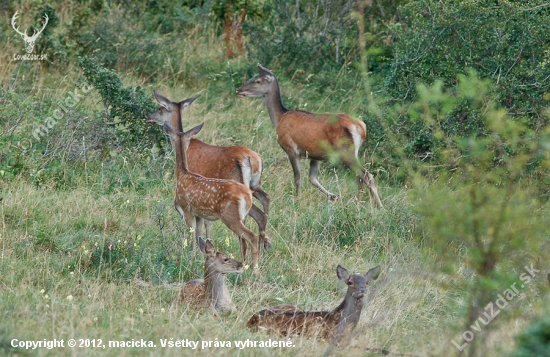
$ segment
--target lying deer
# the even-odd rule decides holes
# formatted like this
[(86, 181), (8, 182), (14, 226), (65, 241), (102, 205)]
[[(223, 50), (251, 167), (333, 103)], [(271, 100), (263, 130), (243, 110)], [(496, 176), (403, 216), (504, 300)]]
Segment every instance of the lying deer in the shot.
[(349, 168), (360, 171), (357, 177), (359, 188), (362, 189), (364, 183), (368, 186), (370, 193), (378, 207), (382, 206), (372, 174), (362, 167), (358, 159), (358, 151), (366, 137), (366, 124), (345, 114), (317, 114), (299, 110), (289, 110), (285, 108), (281, 100), (279, 85), (276, 77), (271, 71), (258, 64), (260, 76), (251, 82), (244, 85), (237, 89), (236, 93), (241, 97), (263, 97), (277, 134), (277, 141), (289, 157), (294, 173), (294, 179), (297, 195), (301, 188), (300, 165), (299, 158), (310, 158), (309, 181), (330, 198), (334, 200), (338, 196), (326, 190), (318, 181), (317, 177), (321, 161), (326, 161), (328, 152), (334, 151), (338, 153), (342, 162)]
[(334, 342), (338, 342), (345, 336), (350, 334), (355, 328), (359, 320), (364, 303), (364, 297), (367, 285), (378, 278), (380, 271), (379, 266), (369, 270), (365, 275), (358, 274), (350, 275), (346, 269), (338, 265), (337, 270), (337, 277), (348, 285), (347, 293), (342, 303), (332, 311), (305, 312), (292, 305), (280, 305), (257, 312), (247, 321), (247, 327), (257, 330), (261, 328), (276, 332), (284, 336), (295, 335), (300, 335), (308, 337), (330, 338)]
[(225, 274), (232, 273), (241, 273), (243, 268), (242, 263), (228, 257), (223, 253), (216, 251), (209, 239), (205, 241), (199, 236), (199, 247), (201, 252), (206, 255), (206, 260), (204, 266), (204, 279), (197, 279), (187, 282), (180, 291), (178, 302), (187, 303), (196, 307), (212, 306), (215, 314), (219, 312), (224, 312), (235, 308), (225, 282)]
[(195, 127), (186, 132), (175, 133), (169, 123), (164, 123), (164, 128), (166, 132), (175, 143), (177, 175), (175, 206), (187, 225), (197, 232), (197, 228), (202, 226), (204, 220), (213, 221), (219, 219), (240, 238), (243, 261), (246, 260), (247, 243), (251, 246), (252, 256), (252, 267), (256, 267), (258, 262), (259, 254), (258, 237), (244, 225), (244, 221), (252, 205), (252, 192), (247, 186), (234, 180), (206, 178), (195, 173), (190, 172), (187, 164), (186, 153), (191, 137), (197, 134), (202, 129), (202, 124)]
[[(243, 146), (231, 146), (227, 147), (210, 145), (192, 137), (186, 153), (189, 171), (208, 178), (232, 179), (242, 183), (253, 190), (253, 195), (261, 202), (264, 212), (253, 204), (248, 214), (257, 222), (260, 236), (266, 249), (271, 246), (265, 232), (269, 210), (270, 197), (263, 189), (261, 185), (262, 165), (262, 160), (259, 154)], [(148, 116), (146, 122), (155, 123), (162, 126), (169, 122), (176, 131), (183, 132), (181, 116), (184, 110), (198, 97), (186, 99), (180, 102), (172, 102), (155, 90), (154, 94), (160, 106), (158, 110)], [(206, 238), (210, 238), (210, 221), (205, 220)], [(197, 238), (201, 233), (202, 227), (197, 225)], [(172, 140), (174, 152), (177, 150)]]

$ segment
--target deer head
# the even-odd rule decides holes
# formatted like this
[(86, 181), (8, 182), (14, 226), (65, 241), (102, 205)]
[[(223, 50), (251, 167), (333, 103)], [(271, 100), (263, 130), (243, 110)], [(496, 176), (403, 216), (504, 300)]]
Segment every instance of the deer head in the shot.
[(350, 297), (354, 299), (362, 299), (366, 292), (366, 288), (369, 283), (377, 279), (379, 275), (381, 270), (380, 266), (371, 269), (364, 275), (358, 274), (350, 275), (346, 269), (338, 265), (337, 268), (337, 275), (339, 279), (343, 281), (348, 285), (348, 290), (345, 298)]
[(180, 102), (172, 102), (154, 89), (154, 94), (156, 99), (160, 106), (158, 110), (152, 113), (147, 117), (146, 122), (149, 123), (154, 123), (163, 126), (166, 121), (171, 124), (175, 130), (181, 129), (180, 122), (176, 127), (172, 120), (177, 113), (178, 107), (179, 105), (179, 109), (182, 113), (192, 102), (196, 100), (199, 96), (191, 98), (185, 99)]
[(275, 75), (271, 71), (264, 67), (260, 64), (258, 64), (260, 75), (253, 80), (246, 84), (236, 89), (236, 93), (241, 97), (263, 97), (278, 90), (278, 86)]
[(46, 13), (44, 16), (45, 21), (42, 28), (38, 31), (34, 30), (34, 31), (33, 35), (29, 37), (26, 32), (26, 30), (24, 34), (16, 27), (16, 23), (18, 12), (16, 12), (13, 16), (11, 22), (12, 26), (17, 33), (21, 35), (25, 42), (25, 49), (28, 54), (32, 53), (34, 49), (35, 42), (38, 37), (43, 31), (48, 23), (49, 19), (48, 15)]
[[(171, 140), (176, 144), (175, 148), (180, 148), (183, 143), (183, 152), (179, 153), (183, 162), (184, 169), (187, 170), (187, 164), (185, 154), (189, 146), (189, 143), (192, 137), (199, 133), (205, 123), (203, 123), (193, 128), (186, 132), (175, 132), (171, 125), (168, 122), (164, 122), (164, 127), (166, 134), (170, 136)], [(178, 154), (175, 155), (178, 157)]]
[(222, 252), (216, 251), (212, 243), (207, 239), (206, 241), (199, 237), (199, 247), (201, 252), (207, 256), (205, 264), (205, 278), (210, 277), (206, 275), (218, 274), (241, 273), (243, 269), (243, 263), (242, 263), (230, 258)]

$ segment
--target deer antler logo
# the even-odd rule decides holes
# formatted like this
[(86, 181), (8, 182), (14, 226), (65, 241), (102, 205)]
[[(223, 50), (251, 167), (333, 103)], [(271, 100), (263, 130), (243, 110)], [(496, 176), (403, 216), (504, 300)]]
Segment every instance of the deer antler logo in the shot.
[(39, 36), (45, 28), (49, 20), (48, 16), (46, 13), (44, 16), (45, 21), (41, 30), (37, 31), (35, 29), (33, 35), (29, 37), (26, 32), (26, 30), (23, 34), (16, 26), (16, 22), (18, 13), (17, 11), (13, 16), (11, 22), (12, 26), (16, 32), (22, 36), (25, 42), (25, 49), (28, 54), (32, 53), (34, 49), (35, 42)]

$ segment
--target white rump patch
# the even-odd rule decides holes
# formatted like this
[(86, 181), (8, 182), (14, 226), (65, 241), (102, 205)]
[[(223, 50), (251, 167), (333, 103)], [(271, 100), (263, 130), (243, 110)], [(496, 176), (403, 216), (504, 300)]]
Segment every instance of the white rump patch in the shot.
[(250, 184), (252, 176), (252, 172), (250, 160), (247, 156), (242, 162), (242, 175), (244, 184), (249, 188), (250, 188)]
[(358, 129), (357, 126), (354, 126), (352, 131), (351, 132), (353, 140), (354, 146), (355, 146), (354, 150), (355, 156), (357, 159), (359, 149), (362, 143), (362, 139)]
[(260, 185), (261, 175), (263, 167), (262, 168), (262, 163), (260, 160), (259, 165), (259, 169), (257, 172), (253, 172), (251, 176), (250, 187), (248, 188), (253, 188), (261, 186)]

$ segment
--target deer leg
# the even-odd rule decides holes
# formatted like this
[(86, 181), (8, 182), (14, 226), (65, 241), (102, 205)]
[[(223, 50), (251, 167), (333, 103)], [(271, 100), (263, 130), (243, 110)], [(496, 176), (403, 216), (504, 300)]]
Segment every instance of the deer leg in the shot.
[(247, 244), (245, 240), (241, 237), (239, 237), (239, 239), (241, 247), (241, 251), (243, 262), (244, 263), (246, 259), (247, 248)]
[(266, 215), (269, 215), (270, 196), (263, 189), (261, 185), (261, 169), (251, 175), (250, 187), (253, 191), (253, 196), (260, 201), (261, 204)]
[(195, 219), (195, 240), (198, 247), (198, 238), (201, 237), (202, 237), (202, 228), (205, 221), (203, 218), (196, 216)]
[(265, 231), (266, 231), (267, 221), (267, 214), (261, 211), (258, 207), (253, 204), (247, 215), (251, 216), (257, 223), (259, 230), (259, 237), (260, 251), (263, 242), (263, 247), (267, 250), (271, 249), (271, 245)]
[(206, 220), (205, 218), (204, 222), (205, 232), (206, 239), (209, 239), (211, 236), (211, 229), (212, 221)]
[(375, 201), (376, 204), (378, 208), (382, 208), (383, 206), (379, 197), (377, 189), (374, 182), (374, 178), (373, 178), (372, 174), (365, 169), (363, 169), (360, 174), (361, 179), (367, 186), (369, 190), (371, 195)]
[(291, 163), (293, 169), (295, 186), (296, 188), (296, 195), (300, 194), (301, 187), (300, 166), (299, 159), (299, 155), (292, 153), (288, 153), (287, 151), (287, 154)]
[[(182, 218), (184, 224), (186, 225), (194, 231), (195, 231), (195, 222), (194, 218), (189, 211), (184, 211), (181, 207), (177, 202), (178, 201), (174, 201), (174, 204), (176, 209)], [(195, 243), (195, 239), (192, 238), (192, 250), (194, 251), (196, 248)]]
[(262, 205), (263, 209), (263, 213), (264, 211), (266, 215), (269, 215), (269, 213), (270, 197), (260, 186), (250, 188), (253, 190), (253, 196), (257, 199), (259, 200)]
[(345, 166), (346, 166), (352, 170), (354, 170), (354, 167), (360, 168), (360, 172), (358, 174), (357, 178), (358, 182), (359, 190), (363, 190), (363, 184), (366, 184), (369, 190), (371, 196), (374, 200), (378, 208), (382, 208), (383, 206), (379, 197), (378, 192), (376, 186), (374, 182), (374, 177), (369, 171), (362, 167), (357, 158), (356, 158), (353, 163), (346, 161), (344, 162)]
[(227, 220), (222, 217), (222, 222), (238, 236), (241, 241), (241, 250), (243, 254), (243, 263), (246, 258), (246, 243), (250, 244), (252, 253), (252, 266), (253, 268), (257, 266), (259, 253), (258, 246), (258, 237), (244, 225), (242, 221), (238, 220)]
[(337, 195), (332, 193), (328, 191), (319, 183), (317, 178), (320, 165), (321, 161), (312, 159), (310, 159), (309, 181), (321, 191), (331, 199), (337, 199), (338, 197)]

